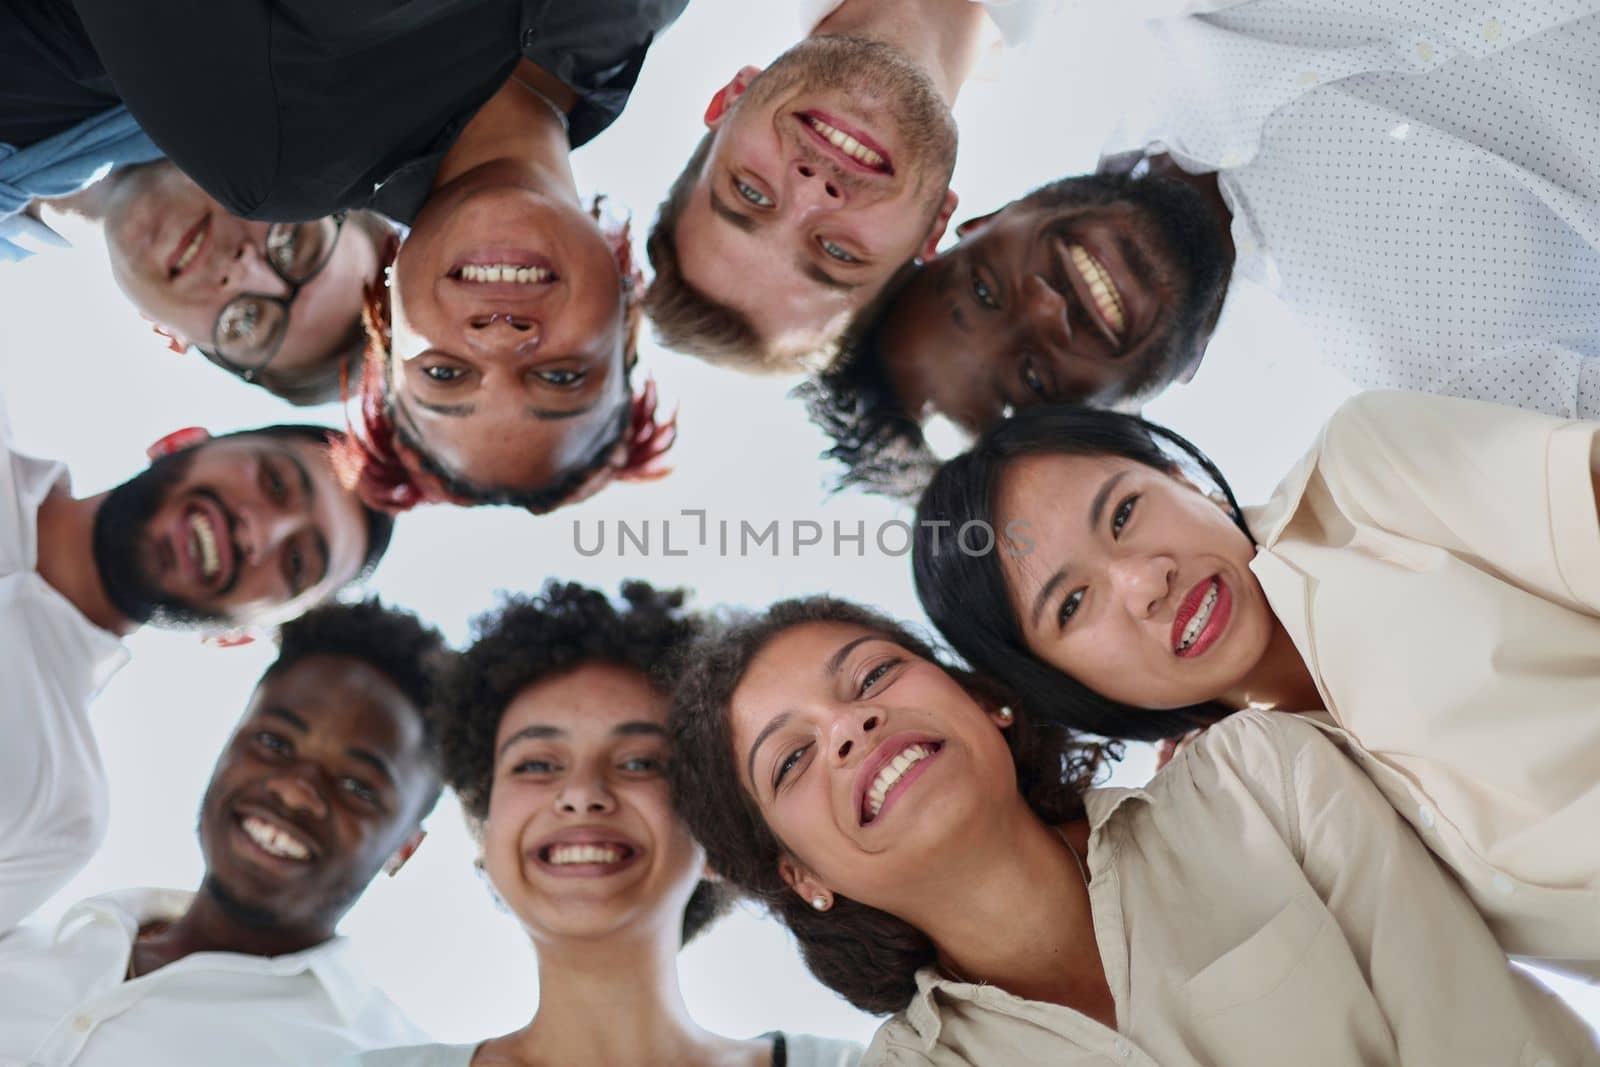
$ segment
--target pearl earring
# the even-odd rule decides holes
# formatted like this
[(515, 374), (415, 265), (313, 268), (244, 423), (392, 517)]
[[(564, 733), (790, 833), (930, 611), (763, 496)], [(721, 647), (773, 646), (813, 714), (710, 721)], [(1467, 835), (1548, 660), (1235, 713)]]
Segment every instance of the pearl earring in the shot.
[(1014, 721), (1014, 712), (1007, 706), (1002, 706), (998, 712), (1001, 722), (1008, 725)]
[(829, 902), (826, 896), (820, 894), (813, 897), (810, 902), (813, 908), (820, 912), (828, 910)]

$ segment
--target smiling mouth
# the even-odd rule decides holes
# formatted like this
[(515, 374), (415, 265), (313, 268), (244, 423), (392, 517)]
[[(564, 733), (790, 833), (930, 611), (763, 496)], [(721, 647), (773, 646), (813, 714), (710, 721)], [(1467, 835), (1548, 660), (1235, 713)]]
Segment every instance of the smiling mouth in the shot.
[(866, 168), (881, 174), (892, 175), (894, 171), (887, 158), (879, 151), (865, 144), (859, 139), (811, 113), (798, 113), (798, 117), (804, 125), (846, 157)]
[(311, 858), (310, 850), (299, 840), (268, 822), (256, 816), (246, 815), (239, 822), (240, 827), (249, 839), (262, 851), (275, 858), (297, 862), (308, 862)]
[(554, 270), (541, 266), (520, 266), (513, 264), (498, 264), (484, 265), (468, 264), (451, 271), (448, 276), (457, 281), (472, 284), (511, 284), (534, 285), (547, 284), (558, 280)]
[(1171, 640), (1174, 655), (1187, 658), (1199, 656), (1217, 642), (1230, 621), (1232, 597), (1226, 584), (1219, 575), (1196, 585), (1185, 598), (1173, 620)]
[(876, 819), (883, 809), (890, 794), (912, 769), (939, 752), (943, 745), (929, 742), (909, 745), (880, 769), (863, 797), (860, 822), (865, 825)]
[(218, 533), (213, 524), (210, 516), (201, 511), (193, 511), (189, 518), (189, 538), (191, 553), (199, 562), (202, 575), (207, 581), (214, 581), (220, 572), (221, 561), (218, 543)]
[(208, 212), (183, 238), (168, 263), (169, 278), (176, 278), (195, 260), (205, 243), (211, 227), (212, 215)]
[(1120, 344), (1125, 334), (1127, 323), (1126, 305), (1106, 266), (1082, 245), (1073, 243), (1066, 247), (1071, 267), (1089, 294), (1097, 323), (1113, 344)]

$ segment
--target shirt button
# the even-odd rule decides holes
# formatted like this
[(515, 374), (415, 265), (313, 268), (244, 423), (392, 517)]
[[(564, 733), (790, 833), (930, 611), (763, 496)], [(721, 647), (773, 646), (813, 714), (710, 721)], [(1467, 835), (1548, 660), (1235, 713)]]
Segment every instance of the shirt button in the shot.
[(1421, 41), (1416, 46), (1416, 51), (1419, 58), (1424, 62), (1431, 62), (1435, 54), (1434, 47), (1428, 41)]
[(1421, 827), (1425, 829), (1432, 829), (1435, 823), (1435, 815), (1429, 807), (1424, 805), (1419, 808), (1418, 815), (1418, 821)]
[(532, 28), (524, 31), (521, 40), (522, 47), (524, 50), (533, 48), (537, 40), (537, 34)]
[(79, 1015), (73, 1019), (73, 1026), (76, 1031), (80, 1033), (87, 1033), (93, 1028), (94, 1022), (88, 1015)]
[(1502, 25), (1496, 20), (1491, 18), (1484, 23), (1482, 27), (1482, 34), (1485, 40), (1490, 41), (1498, 40), (1502, 34)]
[(1495, 890), (1503, 895), (1509, 895), (1514, 892), (1515, 886), (1511, 878), (1504, 874), (1500, 873), (1495, 875), (1492, 880), (1492, 884)]

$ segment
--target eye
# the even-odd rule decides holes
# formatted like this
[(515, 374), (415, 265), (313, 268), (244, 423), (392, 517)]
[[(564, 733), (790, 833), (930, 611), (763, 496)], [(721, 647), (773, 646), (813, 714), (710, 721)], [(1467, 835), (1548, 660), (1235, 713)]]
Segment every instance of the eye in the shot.
[(1123, 499), (1113, 513), (1111, 520), (1111, 528), (1113, 537), (1118, 537), (1132, 516), (1139, 497), (1136, 493)]
[(754, 206), (764, 208), (769, 208), (775, 206), (775, 202), (753, 186), (735, 177), (732, 182), (735, 193), (742, 199)]
[(226, 306), (216, 326), (217, 339), (224, 343), (248, 340), (256, 331), (263, 317), (263, 310), (260, 301), (245, 299), (236, 299)]
[(288, 502), (288, 484), (274, 463), (264, 458), (259, 462), (260, 476), (259, 481), (262, 491), (271, 501), (280, 506)]
[(783, 783), (789, 772), (797, 766), (807, 751), (812, 746), (808, 744), (794, 750), (785, 757), (777, 768), (773, 784), (775, 790)]
[(551, 385), (563, 388), (570, 388), (582, 382), (587, 377), (586, 372), (579, 370), (559, 369), (541, 370), (534, 372), (540, 379)]
[(868, 694), (892, 669), (903, 661), (897, 658), (891, 658), (880, 663), (873, 667), (862, 680), (857, 694), (858, 699), (865, 698)]
[(253, 735), (256, 743), (271, 752), (278, 755), (287, 755), (292, 754), (293, 748), (291, 743), (286, 739), (270, 731), (262, 730)]
[(620, 765), (622, 770), (634, 773), (657, 773), (665, 770), (665, 761), (655, 757), (636, 757), (623, 761)]
[(1050, 397), (1050, 390), (1043, 378), (1039, 373), (1032, 357), (1026, 357), (1022, 364), (1022, 376), (1025, 387), (1037, 398), (1048, 401)]
[(852, 264), (862, 262), (859, 258), (838, 244), (825, 238), (818, 238), (819, 245), (829, 257), (841, 263)]
[(340, 787), (346, 793), (368, 804), (375, 804), (378, 799), (378, 792), (362, 780), (352, 777), (346, 777), (340, 780)]
[(978, 269), (974, 265), (970, 272), (970, 287), (973, 298), (979, 305), (992, 310), (999, 310), (999, 304), (992, 290), (980, 275)]
[(283, 569), (286, 580), (292, 592), (297, 595), (302, 589), (305, 570), (305, 562), (304, 555), (297, 545), (291, 544), (285, 549), (284, 556)]
[(267, 232), (266, 251), (270, 259), (282, 270), (287, 270), (293, 267), (295, 263), (297, 250), (300, 244), (299, 235), (300, 226), (274, 226)]
[(549, 760), (534, 758), (530, 758), (517, 763), (512, 769), (511, 774), (548, 774), (553, 773), (559, 769), (555, 763)]
[(466, 371), (462, 368), (444, 364), (433, 364), (423, 368), (423, 374), (433, 381), (443, 383), (450, 383), (465, 377)]
[(1081, 606), (1085, 591), (1081, 588), (1068, 594), (1063, 601), (1058, 613), (1058, 627), (1064, 627), (1071, 618), (1075, 616)]

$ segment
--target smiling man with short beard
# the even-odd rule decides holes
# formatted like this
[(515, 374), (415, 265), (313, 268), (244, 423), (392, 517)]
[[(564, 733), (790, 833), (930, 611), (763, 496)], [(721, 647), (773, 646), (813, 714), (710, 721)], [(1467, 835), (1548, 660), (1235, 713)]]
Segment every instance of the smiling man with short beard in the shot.
[(128, 658), (120, 638), (144, 625), (197, 628), (220, 634), (231, 628), (266, 625), (298, 614), (377, 566), (393, 531), (390, 516), (364, 508), (338, 481), (328, 451), (335, 432), (304, 425), (273, 426), (212, 439), (201, 430), (180, 431), (157, 445), (150, 469), (107, 492), (75, 498), (64, 466), (14, 452), (0, 411), (0, 673), (5, 689), (0, 714), (0, 931), (29, 914), (86, 863), (103, 838), (108, 819), (106, 783), (88, 713), (90, 702)]
[(985, 18), (983, 6), (964, 0), (845, 0), (825, 8), (809, 35), (764, 69), (745, 66), (713, 97), (704, 115), (708, 131), (664, 201), (646, 247), (656, 274), (644, 304), (664, 346), (754, 373), (803, 369), (914, 257), (932, 255), (957, 202), (948, 187), (958, 139), (950, 109), (973, 64)]
[(93, 1067), (164, 1063), (264, 1067), (330, 1063), (352, 1051), (414, 1041), (420, 1036), (391, 1002), (349, 970), (334, 935), (338, 923), (380, 871), (396, 874), (424, 837), (421, 825), (440, 794), (437, 746), (425, 712), (446, 657), (441, 636), (412, 615), (369, 602), (321, 607), (281, 629), (279, 656), (259, 681), (240, 722), (217, 760), (199, 815), (199, 842), (206, 869), (198, 892), (131, 890), (93, 898), (76, 905), (58, 928), (24, 926), (0, 938), (0, 1059)]

